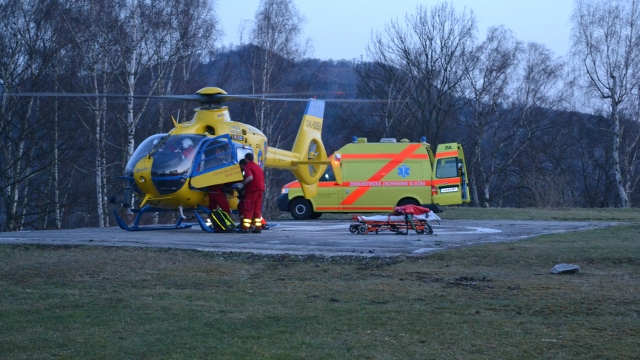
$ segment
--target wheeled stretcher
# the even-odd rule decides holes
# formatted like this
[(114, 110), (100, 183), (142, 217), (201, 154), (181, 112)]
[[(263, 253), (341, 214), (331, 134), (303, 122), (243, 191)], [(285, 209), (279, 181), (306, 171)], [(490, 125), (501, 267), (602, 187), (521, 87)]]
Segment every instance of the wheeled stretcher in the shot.
[(349, 231), (354, 234), (368, 234), (373, 231), (377, 234), (381, 231), (391, 231), (401, 235), (407, 235), (412, 230), (419, 234), (425, 234), (429, 235), (433, 234), (433, 229), (428, 223), (428, 221), (439, 221), (440, 219), (437, 215), (432, 212), (421, 214), (408, 214), (408, 213), (396, 215), (380, 215), (372, 216), (352, 215), (353, 224), (350, 224)]

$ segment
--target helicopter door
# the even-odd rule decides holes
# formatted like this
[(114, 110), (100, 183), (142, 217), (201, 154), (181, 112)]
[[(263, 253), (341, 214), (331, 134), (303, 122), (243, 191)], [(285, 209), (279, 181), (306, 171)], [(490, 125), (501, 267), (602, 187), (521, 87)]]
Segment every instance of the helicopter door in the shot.
[(236, 148), (242, 146), (232, 142), (229, 135), (226, 134), (203, 141), (196, 156), (192, 174), (191, 186), (195, 188), (203, 188), (214, 185), (241, 181), (243, 177), (238, 160)]
[(440, 144), (435, 154), (436, 161), (433, 173), (432, 185), (433, 203), (441, 205), (457, 205), (470, 201), (469, 196), (467, 173), (463, 150), (461, 145), (456, 143)]

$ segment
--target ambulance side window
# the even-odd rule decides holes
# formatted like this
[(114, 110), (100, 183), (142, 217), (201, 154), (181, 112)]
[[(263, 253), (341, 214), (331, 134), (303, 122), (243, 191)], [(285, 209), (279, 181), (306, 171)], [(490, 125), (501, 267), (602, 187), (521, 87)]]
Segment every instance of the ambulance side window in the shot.
[(376, 171), (376, 166), (370, 166), (373, 164), (370, 162), (364, 162), (352, 161), (348, 163), (344, 162), (342, 164), (342, 175), (344, 181), (366, 181), (373, 173), (375, 169)]
[(457, 167), (457, 158), (447, 158), (443, 159), (438, 159), (436, 167), (436, 178), (452, 178), (458, 176)]
[(320, 182), (324, 182), (335, 181), (335, 175), (332, 168), (331, 167), (327, 167), (327, 169), (324, 174), (323, 174), (319, 180)]

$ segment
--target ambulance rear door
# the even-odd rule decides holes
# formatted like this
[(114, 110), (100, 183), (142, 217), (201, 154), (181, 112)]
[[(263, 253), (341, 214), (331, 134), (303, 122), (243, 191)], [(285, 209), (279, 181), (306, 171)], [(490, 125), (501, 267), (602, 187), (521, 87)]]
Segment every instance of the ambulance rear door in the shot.
[(457, 143), (438, 144), (435, 156), (436, 160), (434, 166), (432, 185), (432, 189), (433, 203), (441, 205), (457, 205), (470, 202), (469, 195), (467, 172), (462, 146)]

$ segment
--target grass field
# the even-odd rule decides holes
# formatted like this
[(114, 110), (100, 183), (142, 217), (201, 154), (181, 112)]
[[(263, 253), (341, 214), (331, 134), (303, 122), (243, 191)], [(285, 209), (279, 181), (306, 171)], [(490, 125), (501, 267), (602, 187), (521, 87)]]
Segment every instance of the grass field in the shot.
[[(516, 242), (464, 247), (420, 257), (370, 258), (205, 253), (194, 251), (123, 248), (0, 245), (0, 359), (175, 359), (179, 358), (240, 359), (640, 359), (640, 210), (618, 210), (564, 209), (558, 210), (449, 208), (441, 216), (448, 219), (494, 219), (622, 221), (626, 224), (607, 229), (548, 235)], [(557, 263), (579, 264), (581, 271), (574, 275), (552, 275), (549, 270)]]

